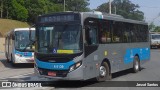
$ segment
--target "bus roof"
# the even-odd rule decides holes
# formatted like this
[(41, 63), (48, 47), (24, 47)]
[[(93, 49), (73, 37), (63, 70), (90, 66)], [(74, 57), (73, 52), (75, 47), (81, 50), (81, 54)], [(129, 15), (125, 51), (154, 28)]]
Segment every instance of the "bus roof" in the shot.
[(29, 28), (31, 29), (27, 28), (17, 28), (13, 29), (9, 31), (4, 35), (7, 36), (12, 32), (17, 31), (30, 30), (35, 30), (35, 28)]
[(14, 31), (18, 31), (29, 30), (35, 30), (35, 28), (15, 28)]
[(78, 13), (81, 14), (84, 18), (84, 19), (88, 17), (98, 18), (103, 19), (109, 20), (120, 21), (124, 22), (131, 23), (139, 24), (148, 25), (148, 23), (144, 21), (141, 21), (129, 19), (125, 19), (123, 16), (114, 14), (110, 14), (97, 11), (89, 12), (79, 12), (68, 11), (64, 12), (60, 12), (47, 14), (42, 15), (38, 15), (41, 17), (54, 15), (52, 14), (56, 15), (61, 14), (72, 14), (76, 13), (74, 14)]
[(150, 32), (150, 34), (160, 34), (160, 32)]
[(112, 20), (116, 21), (120, 21), (129, 23), (142, 24), (147, 25), (149, 24), (144, 21), (141, 21), (129, 19), (127, 19), (120, 15), (112, 14), (105, 13), (101, 12), (95, 12), (97, 11), (93, 12), (95, 11), (91, 12), (82, 12), (83, 15), (87, 17), (90, 17), (97, 18), (98, 15), (98, 18), (103, 19)]
[(160, 35), (160, 33), (155, 33), (153, 34), (149, 34), (152, 35)]

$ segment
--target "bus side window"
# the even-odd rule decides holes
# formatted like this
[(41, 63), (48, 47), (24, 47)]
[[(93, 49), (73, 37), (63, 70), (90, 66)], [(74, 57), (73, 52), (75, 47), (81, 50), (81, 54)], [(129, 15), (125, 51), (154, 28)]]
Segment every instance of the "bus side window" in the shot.
[(114, 20), (112, 30), (112, 42), (116, 42), (117, 43), (122, 42), (122, 27), (123, 23), (119, 22), (115, 22)]
[(105, 44), (106, 43), (110, 43), (111, 41), (111, 37), (110, 33), (111, 35), (110, 30), (110, 21), (108, 20), (99, 20), (99, 29), (100, 27), (99, 32), (100, 30), (99, 35), (100, 33), (99, 37), (100, 43)]
[(89, 34), (91, 41), (92, 46), (93, 44), (97, 44), (97, 29), (93, 27), (94, 28), (91, 28), (90, 32), (89, 30)]
[(85, 36), (86, 44), (88, 45), (92, 44), (91, 43), (89, 35), (89, 31), (90, 27), (88, 26), (86, 26), (85, 29), (86, 33), (85, 31)]
[(88, 45), (96, 45), (98, 43), (97, 38), (97, 28), (93, 26), (87, 26), (86, 29), (86, 33), (85, 37), (86, 35), (86, 40)]

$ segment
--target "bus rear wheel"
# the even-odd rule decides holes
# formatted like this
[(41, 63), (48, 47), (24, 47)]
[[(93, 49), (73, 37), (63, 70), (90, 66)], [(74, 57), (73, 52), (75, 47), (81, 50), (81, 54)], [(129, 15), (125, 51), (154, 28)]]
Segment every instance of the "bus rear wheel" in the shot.
[(109, 66), (108, 66), (107, 62), (103, 62), (99, 68), (99, 75), (100, 76), (96, 77), (96, 81), (100, 82), (104, 81), (109, 80), (111, 79), (111, 75), (109, 70)]
[(134, 57), (133, 68), (133, 72), (136, 73), (139, 71), (140, 71), (140, 61), (138, 56), (136, 56)]

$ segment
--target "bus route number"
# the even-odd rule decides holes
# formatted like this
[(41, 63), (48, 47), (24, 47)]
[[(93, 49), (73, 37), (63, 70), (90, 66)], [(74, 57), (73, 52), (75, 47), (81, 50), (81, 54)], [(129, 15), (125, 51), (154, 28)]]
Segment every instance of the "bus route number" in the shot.
[(58, 69), (63, 69), (64, 67), (64, 65), (53, 65), (53, 68)]

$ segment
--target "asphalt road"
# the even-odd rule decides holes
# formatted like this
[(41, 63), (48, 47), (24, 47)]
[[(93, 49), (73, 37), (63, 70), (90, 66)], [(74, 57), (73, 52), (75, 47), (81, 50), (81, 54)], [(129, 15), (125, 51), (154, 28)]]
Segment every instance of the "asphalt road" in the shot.
[[(142, 66), (142, 70), (141, 71), (137, 73), (133, 73), (129, 70), (127, 70), (115, 73), (112, 74), (113, 77), (111, 81), (123, 81), (119, 83), (128, 83), (124, 81), (160, 81), (160, 49), (154, 49), (152, 50), (151, 51), (151, 60), (147, 63)], [(0, 80), (36, 80), (41, 80), (35, 76), (34, 77), (33, 70), (33, 64), (27, 64), (19, 65), (15, 67), (14, 67), (7, 63), (3, 54), (4, 53), (0, 53)], [(96, 89), (103, 90), (160, 90), (160, 88), (158, 87), (105, 87), (105, 85), (101, 85), (105, 83), (104, 82), (100, 83), (87, 81), (85, 82), (69, 82), (65, 81), (67, 82), (54, 82), (56, 83), (52, 84), (52, 87), (48, 88), (40, 88), (43, 89), (57, 89), (68, 90), (73, 89), (80, 90), (78, 89), (89, 90), (98, 90)], [(70, 86), (74, 86), (75, 87), (70, 87)]]

